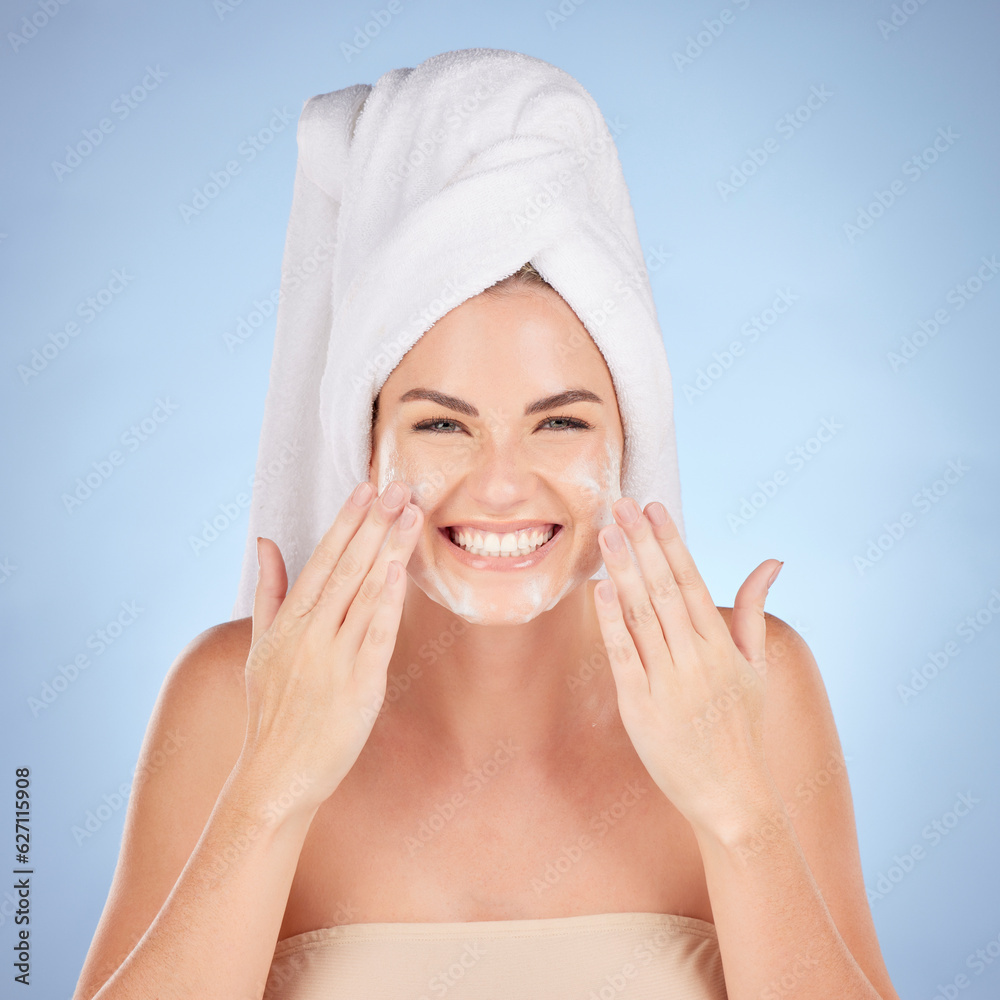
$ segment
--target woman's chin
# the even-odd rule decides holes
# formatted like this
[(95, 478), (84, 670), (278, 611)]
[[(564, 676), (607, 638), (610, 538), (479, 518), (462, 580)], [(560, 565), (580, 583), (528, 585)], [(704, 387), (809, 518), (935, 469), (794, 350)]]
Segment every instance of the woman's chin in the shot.
[(600, 557), (566, 573), (556, 562), (524, 571), (497, 572), (457, 563), (452, 566), (438, 562), (428, 566), (415, 552), (408, 566), (409, 576), (428, 598), (470, 624), (481, 625), (503, 625), (526, 624), (556, 607), (565, 596), (589, 580), (602, 564)]

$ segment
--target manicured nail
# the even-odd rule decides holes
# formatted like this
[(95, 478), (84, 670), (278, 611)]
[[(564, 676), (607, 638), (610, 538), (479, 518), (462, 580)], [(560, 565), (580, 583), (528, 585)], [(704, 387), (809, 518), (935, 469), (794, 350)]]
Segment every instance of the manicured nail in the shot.
[(374, 494), (371, 486), (367, 481), (359, 484), (351, 495), (352, 502), (357, 506), (362, 507), (366, 505)]
[(613, 526), (606, 533), (604, 537), (607, 545), (610, 550), (614, 552), (618, 552), (622, 550), (624, 542), (624, 537), (620, 528)]
[(662, 503), (658, 502), (653, 502), (647, 509), (647, 515), (652, 524), (656, 526), (661, 526), (665, 524), (667, 519), (666, 509)]
[(630, 524), (636, 522), (640, 515), (639, 509), (633, 498), (629, 498), (616, 507), (618, 513), (622, 521)]
[(783, 560), (773, 572), (768, 580), (767, 585), (768, 590), (777, 577), (781, 569), (784, 564)]
[(413, 526), (416, 521), (416, 510), (411, 504), (407, 504), (400, 518), (400, 525), (402, 529), (407, 529)]
[(258, 569), (260, 569), (261, 565), (259, 544), (262, 536), (257, 536), (256, 541), (256, 547), (257, 561)]
[(404, 494), (404, 488), (394, 481), (390, 485), (383, 496), (383, 500), (386, 506), (391, 508), (396, 506), (402, 501)]

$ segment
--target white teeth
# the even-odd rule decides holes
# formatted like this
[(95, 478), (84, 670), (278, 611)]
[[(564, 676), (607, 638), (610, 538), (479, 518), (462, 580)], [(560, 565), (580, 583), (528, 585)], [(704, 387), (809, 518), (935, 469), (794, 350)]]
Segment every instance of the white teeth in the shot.
[(536, 528), (525, 531), (505, 533), (501, 535), (491, 532), (485, 534), (476, 530), (467, 530), (457, 531), (449, 529), (450, 536), (455, 543), (472, 554), (505, 557), (528, 554), (547, 542), (555, 532), (554, 526), (546, 529)]

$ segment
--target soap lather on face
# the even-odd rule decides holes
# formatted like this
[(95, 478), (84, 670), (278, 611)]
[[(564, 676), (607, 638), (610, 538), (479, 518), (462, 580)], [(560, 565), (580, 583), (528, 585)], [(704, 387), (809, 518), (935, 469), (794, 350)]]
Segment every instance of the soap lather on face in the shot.
[[(522, 624), (555, 607), (567, 593), (586, 582), (603, 564), (596, 534), (613, 520), (610, 506), (620, 497), (623, 433), (612, 379), (602, 355), (574, 312), (552, 288), (544, 286), (475, 296), (449, 312), (419, 339), (389, 376), (378, 397), (373, 464), (380, 493), (393, 479), (406, 483), (425, 518), (422, 534), (406, 568), (410, 578), (429, 598), (472, 624)], [(457, 560), (439, 529), (468, 521), (499, 522), (522, 519), (561, 525), (546, 556), (530, 568), (505, 572), (471, 567)], [(526, 406), (574, 388), (586, 390), (601, 401), (579, 400), (525, 414)], [(416, 387), (462, 401), (458, 410), (427, 399), (398, 401)]]

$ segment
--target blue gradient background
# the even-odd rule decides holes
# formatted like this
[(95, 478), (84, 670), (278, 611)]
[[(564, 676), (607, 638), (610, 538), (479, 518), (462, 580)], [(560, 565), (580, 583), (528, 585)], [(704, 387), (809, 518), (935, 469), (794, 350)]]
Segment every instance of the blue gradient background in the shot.
[[(33, 995), (69, 997), (105, 900), (121, 840), (124, 806), (79, 845), (72, 831), (129, 781), (163, 675), (186, 642), (232, 614), (247, 524), (245, 511), (199, 555), (189, 539), (245, 489), (254, 469), (273, 338), (273, 316), (232, 352), (223, 338), (277, 287), (295, 166), (294, 120), (308, 96), (365, 81), (449, 49), (479, 46), (524, 50), (574, 74), (622, 130), (617, 140), (644, 248), (670, 255), (651, 277), (674, 381), (684, 511), (689, 545), (718, 604), (729, 605), (747, 573), (769, 556), (787, 561), (767, 606), (805, 636), (822, 669), (849, 764), (866, 885), (873, 890), (899, 855), (922, 843), (926, 857), (871, 906), (889, 971), (900, 996), (921, 1000), (964, 971), (973, 981), (962, 997), (995, 997), (1000, 989), (1000, 962), (976, 977), (965, 958), (1000, 935), (998, 733), (997, 394), (999, 281), (990, 281), (959, 311), (946, 298), (1000, 248), (997, 189), (1000, 10), (994, 2), (929, 0), (884, 38), (890, 2), (729, 5), (733, 21), (683, 70), (673, 59), (724, 5), (585, 2), (561, 23), (549, 24), (546, 3), (467, 4), (404, 0), (402, 12), (355, 58), (341, 53), (373, 5), (246, 1), (220, 12), (207, 0), (162, 5), (72, 0), (16, 52), (9, 37), (39, 6), (18, 0), (3, 6), (0, 70), (4, 140), (2, 234), (3, 513), (0, 601), (4, 632), (2, 794), (10, 818), (14, 767), (32, 767)], [(134, 276), (125, 290), (27, 385), (17, 372), (119, 268)], [(126, 461), (72, 514), (60, 498), (117, 446)], [(243, 170), (201, 214), (185, 223), (178, 207), (232, 158)], [(905, 705), (896, 687), (950, 640), (961, 653)], [(107, 116), (115, 127), (76, 169), (57, 179), (51, 163)], [(134, 453), (120, 448), (119, 435), (152, 411), (159, 397), (178, 407)], [(897, 372), (887, 357), (941, 307), (949, 321)], [(935, 847), (921, 833), (966, 791), (980, 803)], [(898, 177), (906, 190), (853, 241), (843, 228)], [(727, 198), (716, 185), (771, 136), (779, 148)], [(739, 331), (785, 288), (798, 298), (752, 345)], [(854, 560), (907, 510), (916, 521), (863, 573)], [(132, 600), (142, 613), (98, 656), (86, 641)], [(150, 65), (167, 75), (124, 120), (111, 111), (117, 95), (140, 84)], [(694, 400), (683, 391), (736, 339), (747, 349)], [(776, 121), (804, 103), (814, 85), (832, 94), (790, 138), (776, 131)], [(735, 531), (728, 519), (779, 468), (788, 481)], [(796, 472), (785, 458), (827, 419), (843, 426)], [(294, 119), (249, 163), (239, 144), (266, 125), (276, 108)], [(79, 652), (91, 663), (37, 714), (29, 705)], [(943, 129), (959, 136), (916, 181), (903, 170)], [(969, 469), (922, 513), (913, 495), (939, 481), (951, 460)], [(14, 938), (9, 875), (0, 884), (0, 941), (8, 955)], [(982, 621), (968, 644), (955, 629), (978, 611)]]

